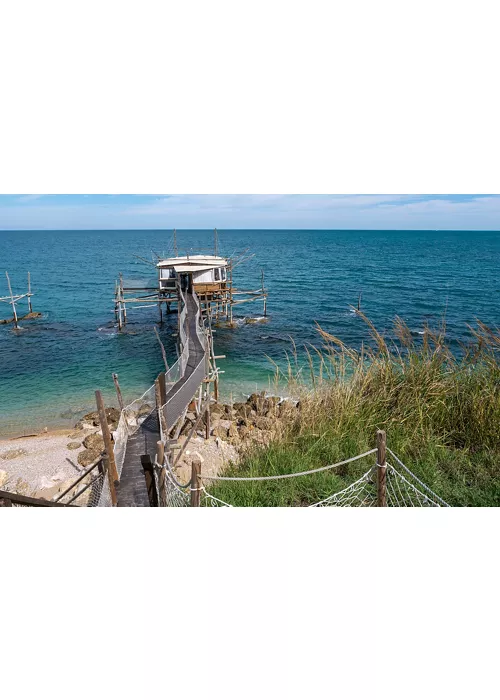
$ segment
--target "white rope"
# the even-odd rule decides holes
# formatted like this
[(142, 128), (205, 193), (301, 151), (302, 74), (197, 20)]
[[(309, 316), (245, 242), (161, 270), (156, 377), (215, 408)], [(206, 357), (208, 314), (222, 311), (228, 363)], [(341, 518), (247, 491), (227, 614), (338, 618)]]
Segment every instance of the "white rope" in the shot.
[(370, 455), (376, 452), (376, 448), (367, 452), (332, 465), (327, 466), (312, 470), (294, 473), (282, 475), (278, 475), (255, 477), (231, 477), (209, 476), (202, 476), (201, 479), (208, 481), (224, 481), (243, 482), (262, 481), (277, 480), (298, 477), (321, 472), (332, 469), (354, 462)]
[(211, 501), (210, 505), (212, 506), (227, 507), (235, 507), (213, 496), (212, 494), (208, 493), (204, 487), (201, 488), (196, 490), (201, 490), (205, 495)]
[[(400, 507), (408, 507), (408, 499), (411, 507), (426, 505), (433, 507), (441, 507), (441, 503), (446, 507), (450, 507), (444, 501), (434, 494), (433, 495), (436, 500), (435, 502), (427, 495), (420, 491), (392, 466), (388, 463), (389, 468), (388, 473), (389, 478), (387, 480), (388, 486), (392, 486), (392, 492), (394, 496), (394, 503), (389, 502), (389, 505)], [(397, 479), (401, 480), (410, 492), (406, 491), (403, 493)], [(399, 493), (399, 499), (395, 491), (393, 483), (397, 485)], [(417, 497), (417, 503), (415, 504), (412, 499), (412, 494)], [(427, 503), (421, 503), (422, 499)], [(398, 477), (395, 480), (394, 476)], [(388, 499), (390, 502), (392, 499)]]
[(360, 498), (360, 494), (367, 489), (365, 485), (369, 483), (373, 473), (374, 468), (373, 467), (355, 482), (341, 491), (336, 493), (321, 501), (308, 507), (323, 507), (327, 505), (334, 505), (334, 501), (346, 502), (350, 506), (356, 499), (360, 505), (367, 505), (369, 500), (371, 501), (375, 496), (370, 493), (364, 496), (364, 498)]
[[(436, 494), (423, 482), (404, 465), (404, 464), (390, 448), (387, 448), (387, 452), (389, 452), (393, 458), (397, 461), (401, 468), (405, 470), (414, 480), (434, 498), (439, 501), (442, 506), (447, 507), (451, 507), (447, 503)], [(403, 479), (402, 475), (400, 475)]]

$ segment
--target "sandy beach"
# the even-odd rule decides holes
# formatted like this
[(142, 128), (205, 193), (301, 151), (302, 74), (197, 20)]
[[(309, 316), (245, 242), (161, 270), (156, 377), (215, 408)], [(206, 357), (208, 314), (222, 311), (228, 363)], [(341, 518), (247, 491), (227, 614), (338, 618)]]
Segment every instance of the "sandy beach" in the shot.
[[(83, 469), (78, 463), (77, 459), (78, 453), (84, 449), (82, 442), (86, 434), (82, 431), (61, 429), (49, 431), (38, 436), (9, 439), (0, 439), (0, 489), (20, 493), (31, 496), (50, 498), (52, 494), (56, 494), (63, 484), (70, 483), (76, 479)], [(72, 444), (73, 450), (67, 447)]]

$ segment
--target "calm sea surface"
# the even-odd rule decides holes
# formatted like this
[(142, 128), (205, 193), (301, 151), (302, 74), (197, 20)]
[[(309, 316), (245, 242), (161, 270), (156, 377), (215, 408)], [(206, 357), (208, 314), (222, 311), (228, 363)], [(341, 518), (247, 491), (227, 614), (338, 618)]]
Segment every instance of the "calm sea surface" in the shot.
[[(257, 289), (262, 268), (269, 291), (269, 323), (241, 326), (237, 329), (217, 329), (215, 351), (228, 357), (219, 364), (224, 371), (222, 388), (226, 396), (240, 396), (268, 383), (272, 368), (269, 358), (281, 362), (293, 338), (299, 348), (307, 343), (320, 344), (314, 325), (315, 321), (348, 343), (358, 344), (367, 337), (365, 328), (349, 309), (362, 291), (362, 308), (381, 330), (389, 328), (395, 315), (403, 317), (417, 337), (425, 322), (437, 322), (446, 308), (449, 334), (457, 342), (466, 338), (466, 325), (477, 317), (490, 325), (500, 325), (500, 233), (491, 232), (337, 231), (222, 231), (219, 236), (220, 251), (227, 255), (249, 248), (256, 256), (235, 270), (235, 284), (241, 289)], [(42, 319), (22, 323), (24, 331), (16, 335), (9, 326), (0, 326), (0, 434), (15, 433), (20, 425), (24, 428), (73, 424), (83, 412), (93, 408), (94, 390), (99, 387), (109, 401), (115, 399), (111, 372), (118, 372), (125, 399), (133, 399), (149, 387), (162, 367), (161, 351), (152, 330), (158, 318), (157, 309), (130, 310), (127, 332), (120, 334), (113, 328), (113, 283), (121, 271), (126, 279), (144, 283), (155, 276), (155, 270), (133, 255), (152, 260), (152, 250), (162, 255), (171, 246), (171, 231), (56, 231), (0, 232), (0, 297), (8, 294), (4, 270), (9, 272), (15, 293), (25, 292), (27, 271), (31, 272), (34, 310), (44, 313)], [(178, 232), (179, 251), (213, 247), (213, 233), (207, 231)], [(176, 323), (173, 314), (160, 330), (172, 363), (175, 359), (173, 334)], [(241, 316), (261, 316), (262, 303), (237, 306)], [(9, 317), (9, 306), (1, 303), (0, 318)]]

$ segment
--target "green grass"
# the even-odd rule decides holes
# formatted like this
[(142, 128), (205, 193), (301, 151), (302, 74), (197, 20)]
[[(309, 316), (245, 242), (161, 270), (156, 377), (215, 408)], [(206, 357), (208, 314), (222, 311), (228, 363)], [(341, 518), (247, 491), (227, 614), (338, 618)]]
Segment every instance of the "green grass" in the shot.
[[(225, 476), (258, 476), (291, 473), (317, 468), (340, 461), (373, 448), (377, 429), (386, 429), (388, 445), (418, 477), (452, 506), (500, 506), (500, 335), (480, 322), (470, 330), (470, 342), (454, 356), (447, 342), (444, 322), (435, 332), (427, 328), (420, 344), (415, 343), (409, 330), (400, 319), (396, 319), (391, 337), (383, 337), (363, 314), (357, 314), (369, 326), (369, 342), (359, 350), (347, 347), (339, 339), (317, 327), (325, 345), (320, 350), (310, 349), (307, 382), (294, 349), (286, 374), (290, 393), (300, 398), (299, 409), (290, 408), (276, 425), (276, 434), (269, 447), (254, 447), (244, 455), (239, 465), (228, 469)], [(334, 470), (314, 475), (277, 481), (246, 483), (215, 482), (208, 485), (209, 491), (222, 500), (236, 506), (304, 506), (319, 501), (353, 482), (375, 462), (372, 457)], [(282, 373), (277, 370), (277, 381), (283, 381)]]

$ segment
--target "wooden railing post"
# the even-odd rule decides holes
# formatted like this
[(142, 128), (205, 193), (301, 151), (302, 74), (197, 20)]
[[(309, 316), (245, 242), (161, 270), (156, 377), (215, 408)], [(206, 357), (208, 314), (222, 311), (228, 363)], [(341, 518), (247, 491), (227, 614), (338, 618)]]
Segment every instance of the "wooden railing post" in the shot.
[(164, 404), (162, 394), (160, 374), (155, 381), (155, 394), (156, 404), (158, 419), (161, 431), (164, 435), (165, 439), (169, 438), (168, 437), (167, 432), (168, 429), (166, 420), (163, 409)]
[(161, 468), (158, 477), (158, 505), (162, 507), (166, 506), (166, 482), (164, 462), (164, 446), (162, 442), (158, 440), (157, 445), (157, 461)]
[(118, 375), (115, 373), (113, 373), (112, 376), (115, 386), (120, 410), (123, 410), (124, 406), (123, 398), (118, 380)]
[(205, 434), (206, 440), (209, 440), (211, 427), (210, 422), (211, 415), (210, 414), (210, 403), (207, 404), (205, 423)]
[(198, 456), (194, 456), (192, 463), (191, 488), (191, 499), (190, 503), (191, 507), (199, 507), (200, 503), (201, 469), (201, 460)]
[(117, 506), (117, 499), (115, 481), (113, 477), (112, 472), (110, 468), (110, 459), (108, 453), (106, 449), (102, 457), (102, 461), (105, 473), (108, 479), (109, 488), (110, 492), (112, 506), (115, 507)]
[(98, 389), (95, 393), (96, 401), (105, 449), (108, 455), (110, 479), (111, 477), (116, 487), (119, 483), (119, 479), (114, 454), (114, 449), (109, 428), (107, 421), (104, 404), (101, 392)]
[(386, 432), (382, 430), (378, 430), (377, 433), (377, 507), (387, 507), (386, 488)]

